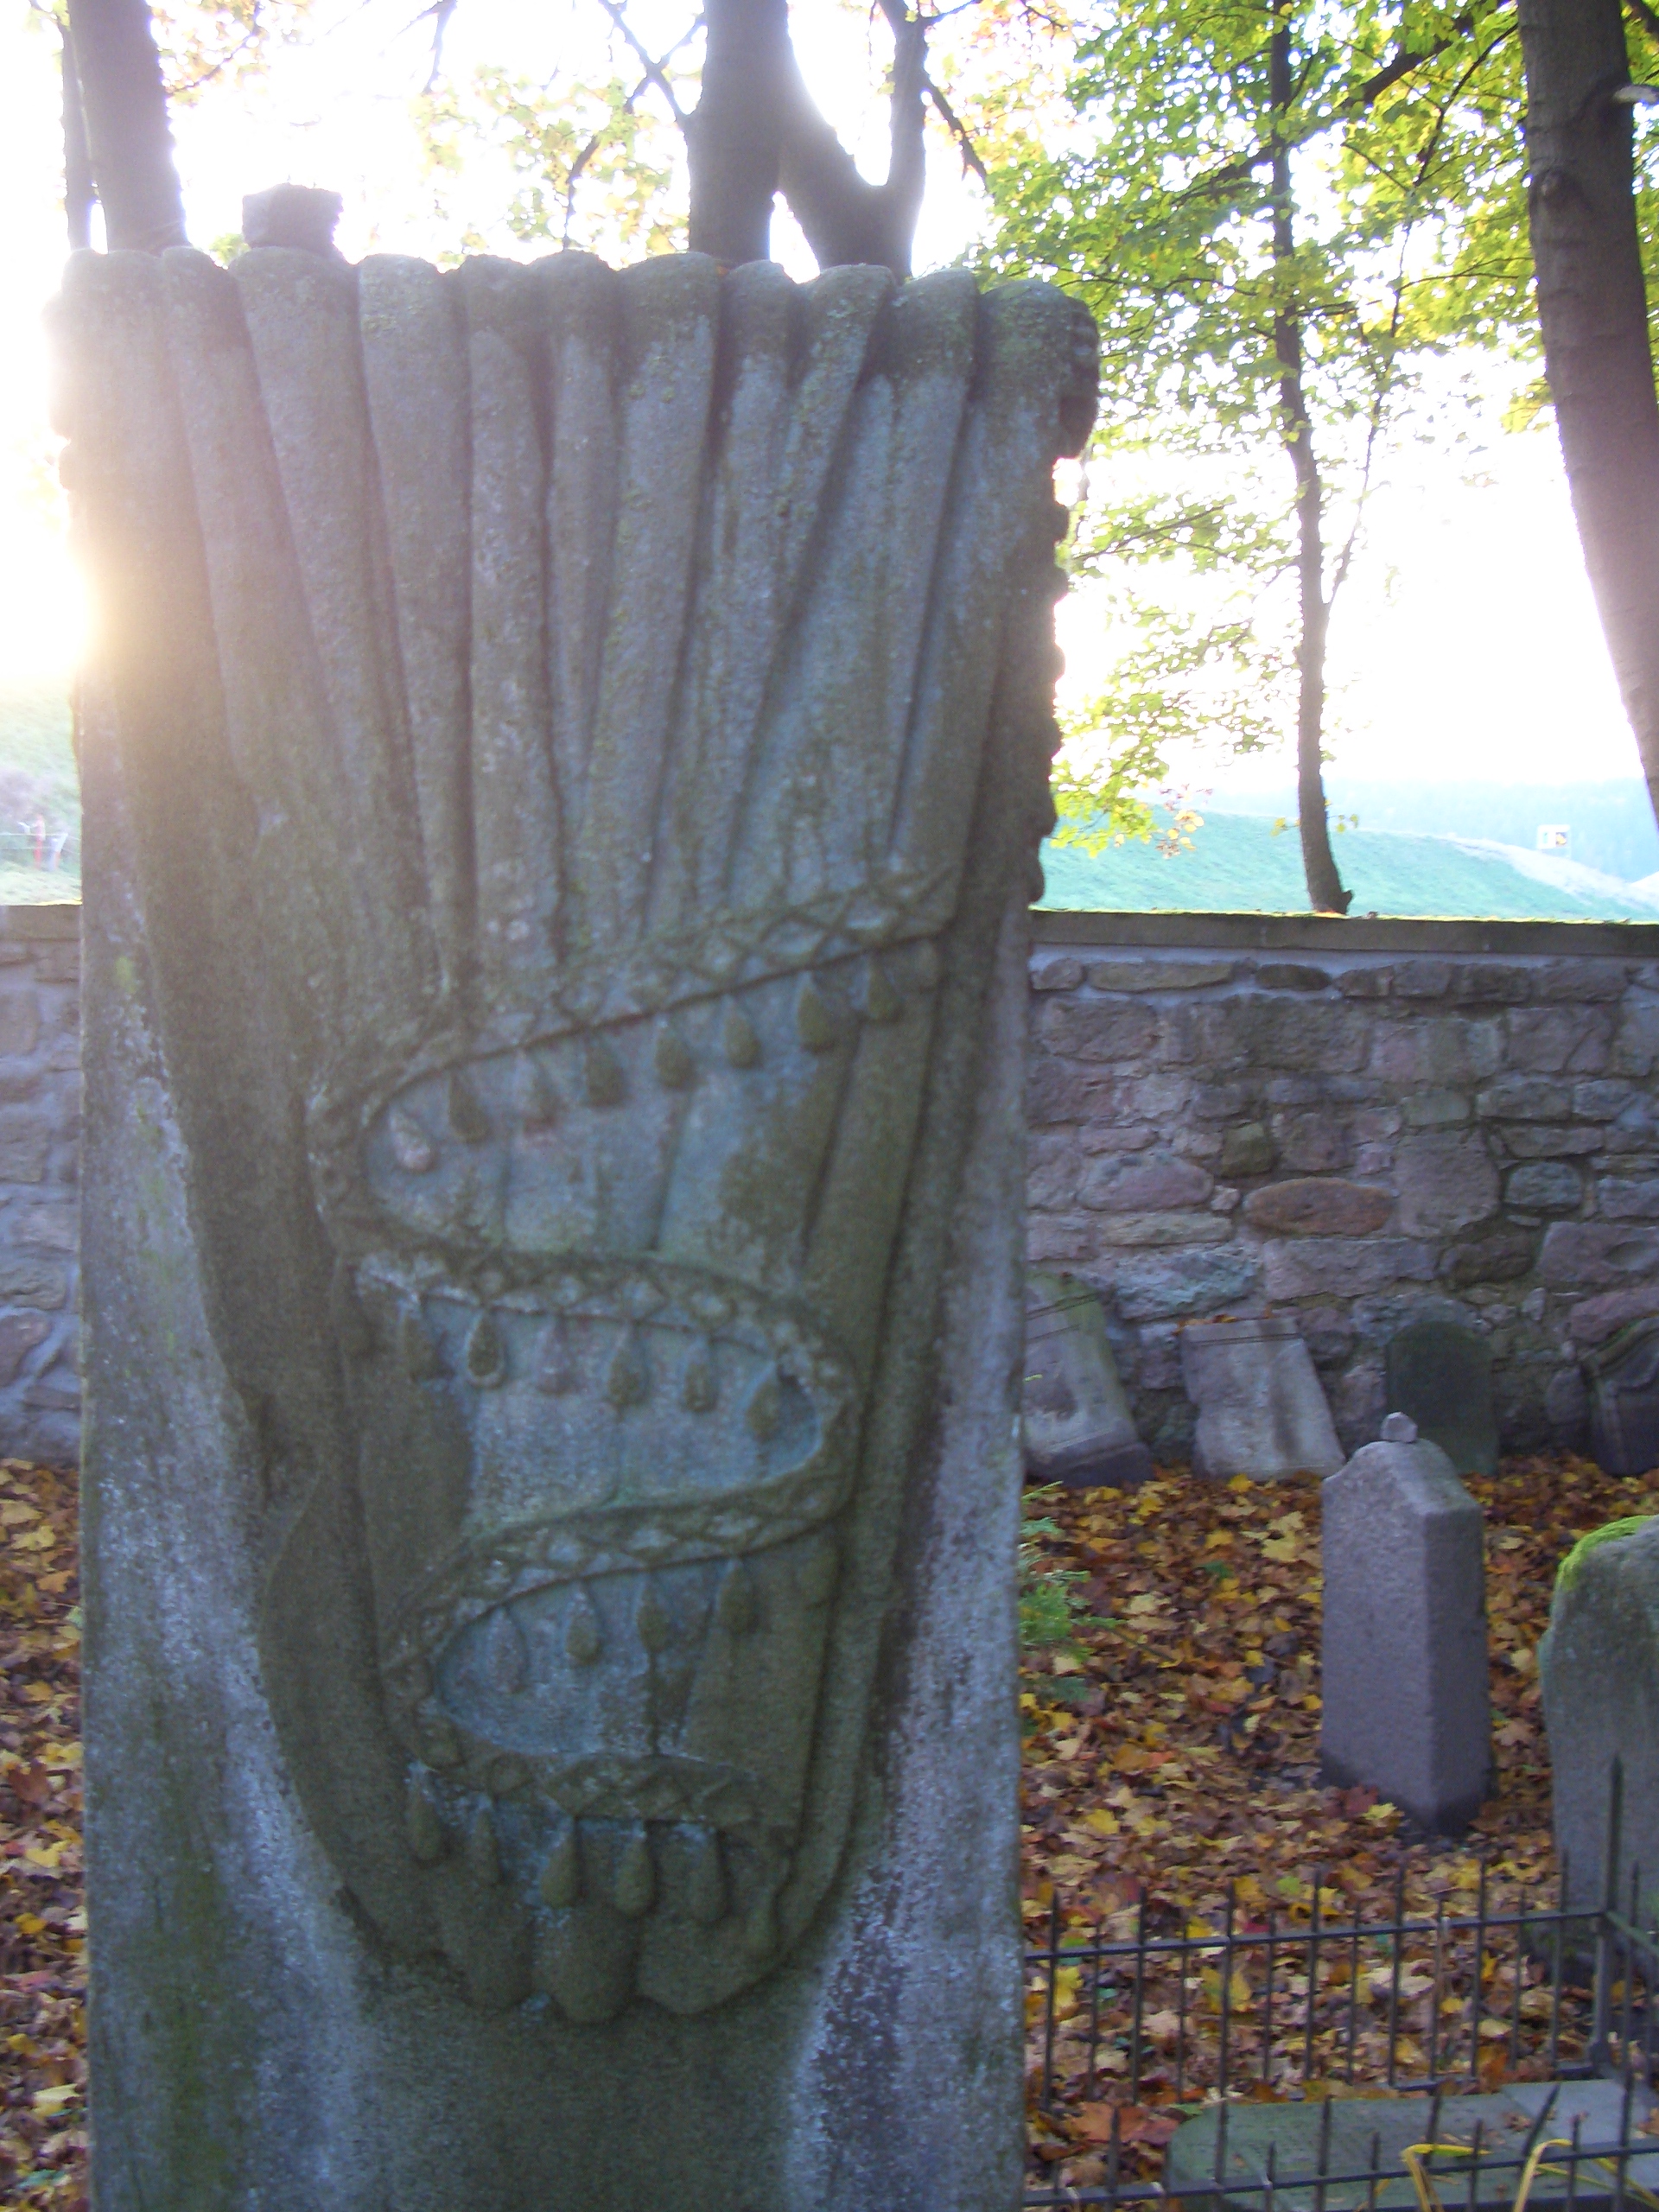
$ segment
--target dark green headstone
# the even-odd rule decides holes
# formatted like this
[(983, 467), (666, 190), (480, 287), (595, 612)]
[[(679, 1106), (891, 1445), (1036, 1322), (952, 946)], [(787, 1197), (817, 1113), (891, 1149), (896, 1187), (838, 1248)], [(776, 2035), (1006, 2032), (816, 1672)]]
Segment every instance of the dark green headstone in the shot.
[(1497, 1463), (1498, 1439), (1491, 1391), (1491, 1352), (1485, 1340), (1452, 1321), (1427, 1318), (1406, 1325), (1389, 1342), (1385, 1356), (1388, 1408), (1408, 1414), (1421, 1433), (1445, 1451), (1459, 1476), (1492, 1474)]

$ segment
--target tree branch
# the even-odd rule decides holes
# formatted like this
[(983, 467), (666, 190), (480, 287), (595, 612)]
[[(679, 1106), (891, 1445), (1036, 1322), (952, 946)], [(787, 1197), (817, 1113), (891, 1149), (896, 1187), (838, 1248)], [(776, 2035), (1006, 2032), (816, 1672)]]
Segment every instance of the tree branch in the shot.
[[(988, 169), (970, 135), (930, 73), (924, 73), (923, 89), (958, 146), (965, 169), (971, 170), (988, 189), (990, 181)], [(942, 19), (935, 16), (929, 22)]]

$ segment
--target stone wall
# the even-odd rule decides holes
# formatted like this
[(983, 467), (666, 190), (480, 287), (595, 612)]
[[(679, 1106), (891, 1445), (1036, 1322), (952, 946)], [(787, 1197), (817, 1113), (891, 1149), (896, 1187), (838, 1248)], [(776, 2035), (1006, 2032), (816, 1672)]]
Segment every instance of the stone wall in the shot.
[(1579, 1357), (1630, 1318), (1659, 1311), (1659, 932), (1653, 925), (1333, 921), (1295, 917), (1039, 915), (1035, 956), (1029, 1252), (1099, 1287), (1141, 1433), (1162, 1458), (1185, 1457), (1192, 1421), (1179, 1378), (1178, 1330), (1196, 1316), (1295, 1313), (1319, 1370), (1345, 1446), (1374, 1438), (1383, 1411), (1382, 1347), (1408, 1315), (1455, 1314), (1490, 1338), (1503, 1443), (1510, 1451), (1583, 1442), (1586, 1421)]
[[(1382, 1407), (1382, 1347), (1408, 1313), (1454, 1313), (1491, 1337), (1504, 1446), (1516, 1450), (1584, 1440), (1580, 1357), (1629, 1319), (1659, 1311), (1659, 925), (1329, 921), (1295, 918), (1048, 914), (1035, 918), (1029, 1255), (1068, 1268), (1098, 1286), (1141, 1433), (1163, 1457), (1185, 1457), (1192, 1423), (1178, 1372), (1177, 1331), (1186, 1319), (1295, 1311), (1349, 1446), (1374, 1437)], [(0, 1452), (71, 1459), (78, 1448), (76, 1277), (78, 909), (0, 908)]]
[(60, 906), (0, 908), (0, 1453), (64, 1464), (78, 1455), (80, 1404), (77, 1311), (77, 1200), (79, 1105), (78, 906)]

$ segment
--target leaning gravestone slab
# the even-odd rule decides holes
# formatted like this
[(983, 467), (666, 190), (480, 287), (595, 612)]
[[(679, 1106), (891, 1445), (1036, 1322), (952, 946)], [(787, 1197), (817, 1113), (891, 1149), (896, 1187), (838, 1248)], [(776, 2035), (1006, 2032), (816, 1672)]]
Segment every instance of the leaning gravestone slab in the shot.
[(1610, 1474), (1623, 1476), (1644, 1473), (1659, 1465), (1659, 1319), (1647, 1319), (1628, 1325), (1583, 1362), (1589, 1389), (1592, 1451), (1597, 1464)]
[(1087, 1285), (1067, 1274), (1033, 1271), (1027, 1274), (1026, 1348), (1020, 1424), (1027, 1471), (1033, 1480), (1077, 1488), (1138, 1484), (1152, 1473), (1152, 1454), (1139, 1440), (1117, 1371), (1099, 1299)]
[(1567, 1907), (1577, 1912), (1596, 1910), (1604, 1901), (1609, 1848), (1610, 1802), (1614, 1762), (1622, 1763), (1622, 1809), (1616, 1891), (1622, 1909), (1628, 1909), (1634, 1872), (1643, 1927), (1659, 1905), (1659, 1516), (1637, 1516), (1610, 1524), (1582, 1539), (1561, 1564), (1552, 1600), (1549, 1627), (1537, 1654), (1550, 1753), (1556, 1848), (1568, 1871)]
[(1489, 1476), (1497, 1470), (1499, 1442), (1492, 1398), (1491, 1346), (1484, 1338), (1453, 1322), (1426, 1317), (1407, 1324), (1390, 1338), (1384, 1351), (1387, 1402), (1414, 1421), (1421, 1434), (1441, 1447), (1459, 1475)]
[(1051, 290), (842, 268), (798, 289), (776, 268), (668, 256), (619, 273), (582, 254), (456, 270), (264, 249), (223, 270), (200, 254), (78, 256), (66, 280), (64, 413), (100, 632), (86, 693), (90, 1833), (99, 2209), (262, 2205), (423, 2212), (466, 2201), (514, 2212), (883, 2212), (900, 2203), (1010, 2212), (1022, 2149), (1014, 1677), (1026, 919), (1052, 731), (1053, 460), (1086, 434), (1093, 384), (1088, 318)]
[(1482, 1513), (1443, 1452), (1397, 1412), (1386, 1417), (1381, 1441), (1364, 1447), (1323, 1485), (1321, 1761), (1325, 1779), (1339, 1785), (1369, 1784), (1427, 1829), (1455, 1834), (1469, 1823), (1487, 1794), (1491, 1764)]
[(1180, 1332), (1182, 1370), (1188, 1395), (1197, 1409), (1193, 1469), (1201, 1476), (1224, 1478), (1242, 1474), (1261, 1481), (1301, 1474), (1330, 1475), (1344, 1458), (1325, 1395), (1294, 1319), (1287, 1317), (1189, 1323)]

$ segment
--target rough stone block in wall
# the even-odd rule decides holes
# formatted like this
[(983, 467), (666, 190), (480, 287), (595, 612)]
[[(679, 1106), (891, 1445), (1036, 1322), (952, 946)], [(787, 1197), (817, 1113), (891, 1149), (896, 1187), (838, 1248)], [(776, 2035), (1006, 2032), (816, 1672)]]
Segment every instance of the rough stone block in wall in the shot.
[[(1315, 917), (1053, 915), (1038, 917), (1031, 1086), (1037, 1128), (1029, 1216), (1032, 1254), (1062, 1258), (1100, 1289), (1142, 1435), (1170, 1455), (1189, 1448), (1192, 1425), (1173, 1351), (1185, 1321), (1219, 1314), (1295, 1313), (1350, 1451), (1372, 1440), (1382, 1413), (1382, 1348), (1404, 1321), (1428, 1313), (1471, 1327), (1490, 1344), (1503, 1447), (1514, 1450), (1586, 1441), (1580, 1355), (1632, 1318), (1659, 1312), (1659, 926), (1337, 921)], [(1061, 1156), (1084, 1164), (1074, 1181), (1053, 1169)], [(1185, 1088), (1159, 1097), (1150, 1087), (1172, 1078)]]
[(0, 1454), (67, 1464), (78, 1458), (79, 1420), (77, 1187), (79, 1084), (78, 1043), (79, 908), (71, 906), (0, 908)]
[[(1587, 1433), (1579, 1359), (1630, 1320), (1659, 1313), (1659, 926), (1337, 921), (1290, 917), (1039, 915), (1032, 971), (1030, 1258), (1072, 1268), (1100, 1290), (1141, 1434), (1172, 1457), (1191, 1449), (1192, 1414), (1179, 1379), (1179, 1331), (1188, 1319), (1284, 1310), (1296, 1314), (1349, 1451), (1373, 1440), (1382, 1412), (1382, 1350), (1394, 1330), (1426, 1311), (1460, 1320), (1489, 1339), (1504, 1449), (1584, 1444)], [(71, 1459), (78, 1450), (76, 910), (0, 909), (0, 1451)]]

